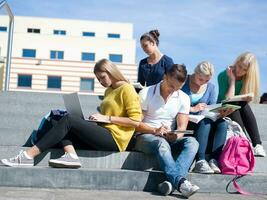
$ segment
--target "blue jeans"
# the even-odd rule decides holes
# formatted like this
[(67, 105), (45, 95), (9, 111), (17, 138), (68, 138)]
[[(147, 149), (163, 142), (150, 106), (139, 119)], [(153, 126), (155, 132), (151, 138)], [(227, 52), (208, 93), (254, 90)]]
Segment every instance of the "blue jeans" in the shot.
[[(194, 159), (198, 149), (198, 142), (192, 137), (185, 137), (177, 140), (171, 143), (167, 142), (164, 138), (160, 137), (150, 134), (144, 134), (137, 136), (135, 150), (143, 152), (147, 154), (152, 154), (156, 156), (159, 162), (161, 168), (165, 173), (167, 178), (172, 184), (176, 188), (178, 188), (179, 183), (181, 179), (186, 177), (188, 173), (190, 167)], [(172, 153), (178, 153), (178, 156), (175, 162)]]
[[(207, 118), (205, 118), (202, 120), (197, 124), (190, 122), (188, 128), (189, 129), (193, 129), (196, 138), (199, 143), (199, 147), (198, 152), (196, 156), (196, 161), (205, 159), (206, 149), (207, 151), (208, 144), (211, 144), (211, 156), (209, 157), (216, 159), (217, 161), (221, 152), (226, 139), (227, 129), (228, 124), (225, 120), (221, 119), (219, 119), (214, 122)], [(212, 134), (212, 137), (210, 137), (210, 134)], [(211, 140), (213, 141), (209, 141), (209, 139)]]

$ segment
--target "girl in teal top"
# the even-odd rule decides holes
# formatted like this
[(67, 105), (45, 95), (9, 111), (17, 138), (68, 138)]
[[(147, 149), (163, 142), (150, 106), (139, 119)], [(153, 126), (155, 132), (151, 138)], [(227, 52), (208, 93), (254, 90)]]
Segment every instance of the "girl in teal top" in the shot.
[(257, 123), (254, 115), (248, 103), (252, 101), (257, 104), (259, 97), (259, 72), (257, 60), (254, 54), (249, 52), (245, 52), (238, 57), (232, 66), (229, 67), (218, 75), (218, 83), (219, 87), (218, 102), (220, 102), (225, 99), (232, 97), (236, 95), (249, 93), (254, 92), (254, 98), (246, 98), (241, 101), (235, 103), (241, 106), (241, 109), (238, 110), (229, 115), (231, 119), (238, 122), (242, 128), (246, 130), (252, 142), (254, 149), (254, 156), (261, 156), (265, 157), (266, 154), (263, 148), (258, 129)]

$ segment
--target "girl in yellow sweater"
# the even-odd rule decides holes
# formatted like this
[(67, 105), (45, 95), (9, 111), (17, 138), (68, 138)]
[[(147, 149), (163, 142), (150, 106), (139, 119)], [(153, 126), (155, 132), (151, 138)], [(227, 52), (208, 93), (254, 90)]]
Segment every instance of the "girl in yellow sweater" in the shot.
[(94, 70), (96, 77), (101, 84), (103, 86), (107, 88), (105, 92), (103, 101), (100, 106), (100, 113), (92, 114), (89, 118), (97, 121), (100, 120), (110, 122), (105, 124), (102, 123), (90, 122), (78, 117), (70, 115), (71, 114), (65, 116), (51, 129), (44, 135), (42, 139), (29, 149), (25, 151), (21, 151), (17, 156), (7, 159), (2, 159), (1, 161), (4, 165), (13, 167), (28, 166), (34, 166), (34, 157), (57, 144), (61, 145), (66, 153), (63, 156), (57, 159), (49, 159), (49, 165), (53, 167), (60, 167), (77, 168), (81, 167), (81, 164), (69, 136), (73, 134), (79, 139), (90, 146), (98, 150), (115, 151), (125, 151), (130, 140), (135, 130), (135, 127), (138, 127), (141, 120), (141, 110), (139, 98), (132, 85), (128, 83), (115, 64), (105, 58), (96, 63)]

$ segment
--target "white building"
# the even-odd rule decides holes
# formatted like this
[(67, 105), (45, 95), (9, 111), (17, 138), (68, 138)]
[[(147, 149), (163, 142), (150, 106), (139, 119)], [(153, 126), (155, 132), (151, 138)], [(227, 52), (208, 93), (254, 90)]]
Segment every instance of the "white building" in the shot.
[[(95, 21), (58, 19), (16, 16), (15, 19), (12, 54), (10, 80), (9, 89), (13, 91), (30, 91), (53, 92), (76, 92), (91, 94), (103, 94), (104, 89), (97, 81), (93, 73), (93, 68), (96, 61), (103, 58), (109, 59), (115, 63), (126, 77), (131, 81), (135, 81), (137, 76), (137, 67), (135, 63), (135, 55), (136, 43), (133, 37), (133, 25), (128, 23), (119, 23)], [(0, 40), (1, 56), (5, 58), (6, 54), (8, 29), (8, 16), (0, 16)]]

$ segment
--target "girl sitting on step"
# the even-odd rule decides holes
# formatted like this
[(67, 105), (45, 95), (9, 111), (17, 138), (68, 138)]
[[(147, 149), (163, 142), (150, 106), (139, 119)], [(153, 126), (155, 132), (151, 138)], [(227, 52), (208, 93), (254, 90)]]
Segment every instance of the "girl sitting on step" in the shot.
[(141, 110), (139, 98), (133, 87), (122, 74), (117, 67), (117, 66), (107, 59), (102, 59), (95, 64), (94, 73), (101, 85), (107, 88), (104, 94), (104, 98), (100, 106), (100, 113), (93, 114), (88, 118), (98, 121), (106, 121), (110, 123), (102, 123), (90, 122), (78, 117), (69, 114), (65, 116), (60, 120), (31, 148), (25, 151), (21, 151), (17, 156), (7, 159), (2, 159), (1, 161), (4, 165), (13, 167), (32, 166), (34, 165), (34, 158), (42, 152), (58, 144), (63, 147), (65, 154), (61, 157), (57, 159), (49, 159), (49, 166), (56, 167), (79, 168), (81, 164), (72, 143), (70, 138), (74, 136), (87, 145), (96, 149), (96, 150), (113, 151), (125, 151), (134, 132), (136, 127), (138, 127), (141, 120)]

